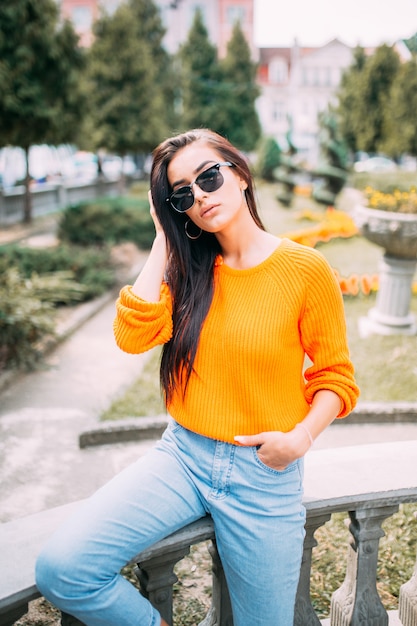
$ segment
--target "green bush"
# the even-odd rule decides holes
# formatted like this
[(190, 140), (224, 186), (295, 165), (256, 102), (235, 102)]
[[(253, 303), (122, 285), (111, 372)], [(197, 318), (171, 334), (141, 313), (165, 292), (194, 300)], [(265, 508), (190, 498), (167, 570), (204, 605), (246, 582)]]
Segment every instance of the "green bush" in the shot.
[(260, 143), (258, 151), (258, 158), (256, 166), (256, 172), (259, 177), (270, 182), (274, 181), (274, 170), (280, 165), (282, 157), (281, 149), (275, 139), (271, 137), (264, 137)]
[(49, 336), (54, 336), (54, 320), (51, 303), (43, 301), (38, 297), (37, 288), (31, 280), (23, 278), (16, 268), (11, 268), (2, 275), (0, 286), (0, 371), (8, 367), (23, 367), (27, 369), (32, 369), (40, 357), (42, 340)]
[(155, 235), (153, 222), (149, 212), (149, 203), (145, 199), (122, 198), (108, 198), (92, 202), (85, 202), (70, 206), (64, 212), (59, 227), (58, 235), (61, 240), (83, 246), (111, 244), (130, 241), (143, 249), (150, 249)]
[[(115, 271), (110, 258), (110, 252), (108, 248), (94, 249), (64, 245), (52, 248), (39, 249), (27, 248), (11, 244), (0, 249), (0, 276), (11, 266), (16, 267), (21, 275), (26, 278), (30, 278), (34, 274), (41, 275), (50, 274), (56, 272), (71, 272), (71, 280), (79, 284), (77, 289), (72, 282), (71, 290), (67, 285), (65, 299), (56, 301), (70, 303), (82, 300), (87, 300), (99, 296), (115, 284)], [(74, 297), (69, 297), (72, 292)]]

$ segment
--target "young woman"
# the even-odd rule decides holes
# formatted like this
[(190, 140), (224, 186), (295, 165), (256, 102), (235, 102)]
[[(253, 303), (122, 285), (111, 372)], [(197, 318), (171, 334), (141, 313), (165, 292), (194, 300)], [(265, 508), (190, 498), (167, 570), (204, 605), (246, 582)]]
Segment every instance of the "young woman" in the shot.
[(292, 626), (303, 544), (305, 514), (302, 502), (303, 457), (316, 437), (337, 417), (344, 417), (353, 409), (358, 395), (348, 351), (341, 293), (330, 267), (319, 252), (265, 232), (257, 212), (251, 175), (245, 158), (225, 139), (209, 130), (194, 130), (166, 140), (155, 150), (151, 178), (151, 212), (157, 232), (148, 260), (135, 284), (121, 289), (114, 329), (119, 347), (134, 354), (162, 344), (161, 383), (171, 422), (159, 443), (145, 456), (102, 488), (51, 540), (38, 561), (38, 585), (42, 593), (63, 610), (91, 626), (158, 626), (165, 623), (150, 603), (119, 575), (120, 569), (135, 554), (183, 526), (209, 513), (214, 521), (217, 543), (229, 586), (235, 626)]

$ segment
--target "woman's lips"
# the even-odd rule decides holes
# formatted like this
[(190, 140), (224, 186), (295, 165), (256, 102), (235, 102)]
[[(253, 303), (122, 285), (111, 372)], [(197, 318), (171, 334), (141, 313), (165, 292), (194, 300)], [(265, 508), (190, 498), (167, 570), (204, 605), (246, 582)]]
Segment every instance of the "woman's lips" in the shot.
[(203, 209), (200, 213), (200, 217), (202, 218), (206, 217), (208, 213), (212, 211), (212, 209), (216, 208), (218, 205), (219, 204), (215, 204), (204, 207)]

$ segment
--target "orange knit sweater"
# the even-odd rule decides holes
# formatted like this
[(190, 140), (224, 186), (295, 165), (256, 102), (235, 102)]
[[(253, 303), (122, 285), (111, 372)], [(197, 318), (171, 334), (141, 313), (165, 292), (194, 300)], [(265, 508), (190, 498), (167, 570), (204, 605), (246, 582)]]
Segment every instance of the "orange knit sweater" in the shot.
[[(340, 290), (332, 271), (324, 257), (315, 250), (284, 239), (274, 253), (260, 264), (250, 269), (236, 270), (218, 261), (215, 268), (215, 286), (213, 300), (202, 329), (192, 376), (184, 400), (181, 391), (176, 393), (167, 408), (176, 421), (188, 429), (209, 437), (234, 443), (234, 436), (277, 430), (288, 432), (305, 417), (315, 393), (321, 389), (333, 390), (343, 401), (339, 417), (345, 417), (355, 406), (359, 392), (355, 382), (347, 345), (343, 303)], [(116, 305), (117, 311), (114, 327), (117, 344), (126, 352), (139, 353), (168, 341), (172, 334), (171, 302), (169, 288), (164, 283), (159, 302), (146, 302), (135, 295), (129, 286), (123, 288)], [(305, 370), (306, 354), (310, 360)]]

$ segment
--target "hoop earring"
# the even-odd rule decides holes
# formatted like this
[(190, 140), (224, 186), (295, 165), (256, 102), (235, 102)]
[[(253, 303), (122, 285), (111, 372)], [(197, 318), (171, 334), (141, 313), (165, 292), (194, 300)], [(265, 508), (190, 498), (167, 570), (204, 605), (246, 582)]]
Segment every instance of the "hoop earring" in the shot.
[(191, 240), (197, 240), (201, 235), (203, 231), (200, 227), (200, 232), (196, 235), (191, 235), (188, 230), (188, 225), (193, 222), (189, 219), (185, 222), (185, 225), (184, 225), (186, 236)]

